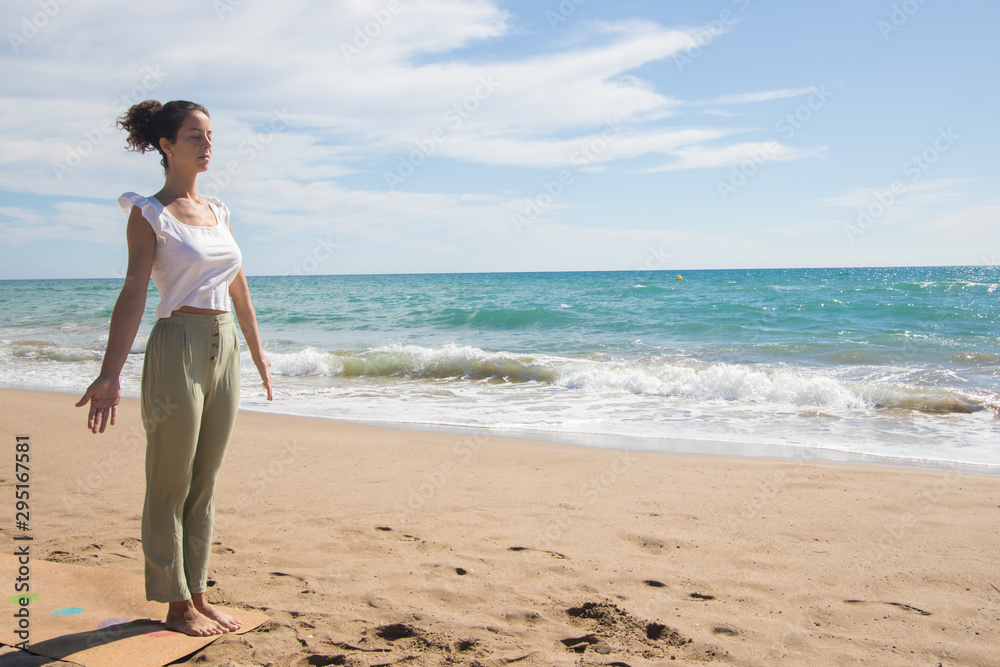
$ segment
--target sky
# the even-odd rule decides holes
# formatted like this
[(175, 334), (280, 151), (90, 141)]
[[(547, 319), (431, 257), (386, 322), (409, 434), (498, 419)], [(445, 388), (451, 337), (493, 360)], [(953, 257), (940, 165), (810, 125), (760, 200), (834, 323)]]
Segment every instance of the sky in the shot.
[(362, 0), (175, 0), (169, 3), (99, 0), (4, 0), (0, 19), (0, 279), (123, 277), (126, 263), (125, 215), (116, 200), (125, 191), (153, 195), (164, 183), (158, 155), (129, 153), (114, 120), (131, 104), (147, 99), (195, 101), (209, 108), (214, 136), (212, 167), (199, 177), (199, 194), (219, 196), (229, 207), (247, 275), (606, 270), (997, 264), (1000, 257), (1000, 135), (995, 124), (1000, 116), (1000, 3), (988, 0), (842, 0), (832, 4), (793, 0)]

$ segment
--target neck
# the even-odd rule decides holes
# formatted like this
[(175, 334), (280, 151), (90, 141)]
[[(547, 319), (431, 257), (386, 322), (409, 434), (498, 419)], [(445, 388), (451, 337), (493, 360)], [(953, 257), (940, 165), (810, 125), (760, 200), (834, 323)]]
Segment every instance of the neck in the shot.
[(163, 187), (155, 197), (162, 202), (164, 198), (173, 201), (179, 199), (190, 199), (194, 201), (198, 201), (197, 185), (196, 181), (197, 177), (197, 172), (183, 172), (175, 168), (176, 169), (168, 169), (165, 182)]

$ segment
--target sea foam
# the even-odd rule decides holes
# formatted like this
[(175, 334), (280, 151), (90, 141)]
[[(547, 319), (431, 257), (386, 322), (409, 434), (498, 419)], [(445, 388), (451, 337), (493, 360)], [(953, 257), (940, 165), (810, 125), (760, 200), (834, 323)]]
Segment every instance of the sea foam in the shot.
[[(638, 360), (570, 358), (485, 351), (476, 347), (451, 344), (436, 348), (408, 345), (383, 346), (358, 353), (320, 351), (314, 348), (288, 353), (271, 353), (271, 374), (292, 377), (389, 378), (414, 381), (425, 380), (486, 381), (506, 383), (545, 383), (588, 394), (626, 394), (823, 409), (899, 409), (932, 412), (974, 412), (984, 408), (982, 401), (973, 396), (931, 388), (917, 388), (902, 384), (845, 379), (820, 373), (716, 362), (706, 363), (679, 357), (646, 357)], [(244, 372), (254, 369), (248, 353), (244, 353)]]

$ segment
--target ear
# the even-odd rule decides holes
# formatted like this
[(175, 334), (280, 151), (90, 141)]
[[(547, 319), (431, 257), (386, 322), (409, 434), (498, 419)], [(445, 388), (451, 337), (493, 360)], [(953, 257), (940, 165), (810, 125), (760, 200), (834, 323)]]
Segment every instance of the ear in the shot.
[(163, 153), (167, 154), (171, 153), (171, 143), (166, 137), (161, 137), (159, 140), (159, 144), (160, 148), (163, 152)]

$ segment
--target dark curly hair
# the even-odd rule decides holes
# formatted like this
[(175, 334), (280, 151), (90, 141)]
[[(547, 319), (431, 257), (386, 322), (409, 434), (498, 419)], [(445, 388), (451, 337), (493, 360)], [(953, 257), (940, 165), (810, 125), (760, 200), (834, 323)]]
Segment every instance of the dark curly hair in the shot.
[(118, 127), (128, 132), (127, 145), (129, 150), (144, 153), (154, 149), (161, 154), (161, 163), (166, 171), (168, 167), (167, 157), (161, 148), (159, 142), (160, 138), (166, 138), (171, 142), (175, 141), (179, 130), (187, 116), (197, 110), (208, 116), (208, 111), (201, 105), (192, 102), (179, 100), (162, 104), (155, 100), (146, 100), (132, 106), (117, 122)]

